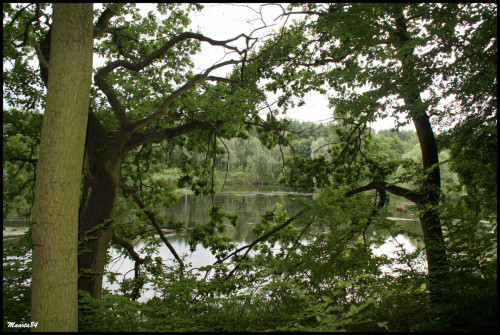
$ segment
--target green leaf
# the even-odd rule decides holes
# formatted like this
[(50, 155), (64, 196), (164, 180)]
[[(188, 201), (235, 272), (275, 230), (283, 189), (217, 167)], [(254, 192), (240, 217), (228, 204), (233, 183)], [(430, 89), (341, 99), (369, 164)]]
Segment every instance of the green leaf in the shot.
[(386, 329), (387, 331), (388, 329), (388, 325), (387, 327), (388, 322), (379, 322), (376, 324), (380, 327), (382, 327)]
[(423, 283), (416, 291), (415, 289), (415, 293), (423, 293), (426, 289), (426, 283)]
[(326, 310), (327, 313), (336, 311), (341, 310), (343, 310), (343, 307), (338, 305), (334, 306), (329, 306)]

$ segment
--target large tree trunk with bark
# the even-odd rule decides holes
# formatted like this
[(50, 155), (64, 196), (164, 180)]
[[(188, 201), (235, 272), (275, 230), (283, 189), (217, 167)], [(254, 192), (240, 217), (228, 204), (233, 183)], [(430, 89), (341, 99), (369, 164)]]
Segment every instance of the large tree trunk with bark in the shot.
[[(130, 150), (148, 142), (157, 142), (176, 137), (197, 129), (212, 129), (215, 123), (196, 121), (187, 123), (164, 130), (161, 134), (144, 134), (134, 135), (133, 127), (124, 126), (112, 139), (108, 134), (94, 113), (90, 111), (88, 120), (87, 137), (85, 148), (84, 176), (85, 174), (83, 194), (80, 202), (79, 227), (80, 252), (78, 259), (80, 276), (78, 289), (89, 292), (92, 297), (101, 299), (103, 276), (107, 250), (113, 237), (113, 224), (111, 220), (114, 214), (120, 186), (121, 164), (122, 157)], [(162, 239), (182, 265), (184, 264), (163, 235)], [(148, 214), (151, 218), (153, 225), (157, 225), (152, 214)], [(161, 230), (157, 226), (160, 236), (162, 236)]]
[(115, 212), (119, 189), (122, 153), (126, 142), (130, 135), (127, 131), (120, 132), (111, 140), (92, 111), (89, 116), (89, 122), (87, 132), (86, 153), (84, 167), (84, 185), (79, 214), (79, 229), (80, 251), (78, 262), (80, 277), (77, 288), (89, 292), (94, 298), (101, 299), (103, 274), (106, 263), (106, 255), (108, 247), (113, 235), (113, 224), (111, 220)]
[(31, 293), (31, 321), (38, 323), (31, 331), (78, 331), (77, 261), (78, 241), (78, 201), (80, 193), (81, 169), (83, 157), (92, 71), (93, 36), (92, 29), (93, 5), (89, 4), (53, 4), (53, 21), (46, 107), (43, 122), (35, 190), (34, 219), (32, 236), (33, 244), (33, 259)]
[(115, 208), (119, 183), (119, 176), (113, 175), (105, 172), (94, 174), (92, 181), (85, 179), (82, 199), (80, 209), (80, 228), (79, 226), (80, 253), (78, 259), (78, 264), (80, 275), (78, 286), (79, 289), (89, 292), (95, 298), (101, 299), (103, 274), (108, 246), (112, 238), (113, 232), (113, 224), (109, 221), (113, 216)]

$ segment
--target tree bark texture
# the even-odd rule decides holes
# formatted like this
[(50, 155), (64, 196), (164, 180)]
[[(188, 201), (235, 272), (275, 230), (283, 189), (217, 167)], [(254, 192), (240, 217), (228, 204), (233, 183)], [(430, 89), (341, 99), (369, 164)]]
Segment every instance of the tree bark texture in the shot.
[(113, 235), (113, 224), (111, 220), (114, 214), (118, 195), (121, 167), (121, 158), (124, 146), (130, 135), (126, 132), (119, 132), (113, 140), (109, 138), (95, 116), (91, 113), (89, 120), (89, 125), (87, 133), (86, 156), (89, 177), (84, 179), (84, 185), (79, 214), (79, 229), (80, 251), (78, 258), (78, 265), (80, 276), (77, 288), (88, 292), (95, 298), (100, 299), (102, 294), (102, 282), (105, 266), (107, 249)]
[(100, 299), (102, 294), (102, 283), (107, 251), (110, 242), (113, 234), (113, 224), (109, 220), (113, 216), (116, 205), (116, 201), (118, 193), (119, 177), (103, 172), (93, 176), (93, 181), (84, 180), (84, 188), (80, 210), (80, 225), (79, 238), (81, 243), (80, 248), (80, 253), (78, 257), (78, 265), (80, 276), (78, 283), (78, 289), (89, 292), (95, 298)]
[(31, 294), (31, 321), (39, 323), (31, 331), (78, 331), (78, 301), (77, 288), (78, 274), (77, 261), (78, 239), (78, 205), (80, 192), (81, 170), (83, 159), (92, 73), (93, 45), (93, 7), (92, 3), (78, 4), (55, 3), (53, 7), (53, 20), (46, 106), (43, 122), (35, 189), (33, 233), (33, 260)]
[(418, 117), (414, 117), (413, 120), (419, 140), (422, 154), (423, 168), (426, 173), (421, 189), (422, 201), (418, 209), (424, 212), (420, 218), (421, 226), (423, 234), (426, 252), (429, 277), (432, 285), (446, 285), (446, 276), (448, 263), (447, 260), (445, 243), (438, 211), (436, 207), (439, 203), (440, 191), (441, 187), (440, 180), (440, 170), (438, 165), (439, 161), (437, 147), (428, 115), (425, 114)]

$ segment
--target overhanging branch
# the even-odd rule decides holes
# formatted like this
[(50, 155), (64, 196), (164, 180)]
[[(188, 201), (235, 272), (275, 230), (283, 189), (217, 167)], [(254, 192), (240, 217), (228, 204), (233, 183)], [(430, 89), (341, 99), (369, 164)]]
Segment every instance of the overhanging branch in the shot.
[(140, 146), (147, 143), (158, 143), (162, 141), (170, 138), (174, 138), (185, 134), (194, 130), (208, 130), (216, 128), (223, 121), (217, 122), (210, 122), (194, 120), (190, 122), (174, 127), (166, 129), (160, 132), (147, 132), (139, 134), (135, 134), (131, 136), (124, 149), (124, 154), (131, 150)]
[(418, 205), (422, 203), (422, 196), (415, 192), (402, 187), (396, 186), (384, 181), (374, 181), (362, 187), (346, 192), (346, 197), (349, 197), (355, 194), (363, 192), (369, 190), (375, 189), (383, 191), (387, 191), (395, 195), (401, 196), (413, 202)]
[(146, 206), (144, 204), (140, 199), (137, 194), (137, 189), (131, 187), (124, 184), (120, 184), (120, 188), (125, 191), (131, 194), (133, 198), (137, 205), (141, 208), (148, 217), (152, 223), (155, 228), (161, 239), (182, 267), (184, 268), (184, 264), (182, 260), (178, 255), (176, 251), (163, 233), (154, 213), (150, 211), (146, 210)]
[[(346, 192), (344, 196), (349, 197), (368, 190), (376, 189), (380, 191), (380, 201), (375, 203), (375, 207), (376, 207), (372, 213), (372, 218), (378, 212), (378, 208), (383, 207), (385, 203), (386, 196), (385, 192), (388, 191), (396, 195), (404, 197), (417, 204), (422, 202), (421, 196), (410, 190), (382, 181), (374, 181), (365, 186)], [(221, 263), (233, 256), (246, 249), (246, 253), (242, 257), (246, 257), (250, 251), (256, 244), (265, 240), (290, 224), (304, 213), (310, 207), (307, 207), (299, 212), (293, 217), (288, 219), (280, 225), (275, 228), (271, 231), (258, 238), (251, 243), (237, 249), (224, 258), (215, 262), (214, 265)], [(230, 277), (239, 268), (238, 264), (227, 276)], [(343, 237), (339, 242), (344, 239)]]
[(118, 244), (122, 246), (127, 250), (134, 261), (140, 264), (144, 263), (145, 260), (141, 258), (139, 254), (135, 251), (133, 245), (129, 242), (121, 238), (114, 234), (113, 235), (112, 237), (113, 243)]
[[(247, 249), (246, 253), (242, 256), (245, 257), (256, 244), (262, 241), (265, 241), (266, 239), (287, 226), (293, 222), (296, 219), (302, 215), (307, 208), (302, 210), (293, 217), (286, 220), (286, 221), (269, 232), (263, 235), (255, 240), (251, 243), (240, 248), (239, 248), (224, 258), (217, 261), (213, 265), (221, 263), (236, 254), (243, 250)], [(236, 269), (236, 268), (231, 271), (231, 273), (227, 275), (230, 276)]]

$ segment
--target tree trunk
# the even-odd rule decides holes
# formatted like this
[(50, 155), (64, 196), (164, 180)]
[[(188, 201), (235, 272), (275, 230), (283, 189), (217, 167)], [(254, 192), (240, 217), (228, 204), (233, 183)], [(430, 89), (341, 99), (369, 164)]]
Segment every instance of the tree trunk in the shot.
[[(78, 284), (79, 289), (89, 292), (94, 298), (101, 299), (103, 274), (106, 263), (106, 255), (113, 233), (113, 225), (110, 221), (114, 214), (118, 195), (121, 167), (121, 157), (124, 145), (130, 136), (123, 132), (118, 133), (113, 142), (104, 141), (103, 138), (96, 140), (97, 128), (92, 115), (89, 119), (89, 128), (87, 136), (86, 156), (87, 166), (89, 170), (85, 179), (79, 214), (79, 227), (80, 253), (78, 259), (80, 278)], [(101, 146), (95, 145), (99, 142)]]
[(93, 7), (92, 3), (80, 4), (58, 4), (53, 4), (53, 18), (51, 50), (46, 106), (43, 122), (35, 190), (34, 217), (32, 236), (33, 242), (33, 259), (31, 293), (31, 321), (38, 323), (31, 331), (78, 331), (77, 261), (78, 231), (78, 203), (80, 191), (81, 175), (91, 82), (93, 45), (93, 29), (92, 25)]
[(440, 191), (441, 187), (440, 182), (440, 171), (439, 166), (433, 166), (439, 163), (438, 152), (437, 147), (431, 125), (427, 113), (413, 118), (420, 144), (422, 154), (423, 168), (426, 173), (420, 192), (423, 200), (418, 209), (424, 211), (420, 219), (426, 252), (429, 277), (431, 286), (436, 286), (441, 282), (442, 286), (446, 284), (447, 262), (446, 249), (441, 224), (438, 211), (436, 207), (439, 203)]
[(98, 176), (93, 175), (94, 179), (91, 181), (85, 180), (80, 212), (80, 227), (79, 238), (81, 242), (80, 249), (80, 254), (78, 258), (78, 264), (80, 275), (78, 283), (78, 289), (89, 292), (94, 298), (101, 299), (103, 274), (107, 250), (113, 234), (113, 225), (109, 220), (113, 216), (116, 205), (116, 201), (118, 193), (119, 179), (106, 173), (102, 173)]
[(420, 97), (420, 91), (417, 84), (418, 80), (415, 72), (418, 68), (415, 63), (413, 55), (415, 48), (411, 40), (402, 4), (394, 4), (394, 15), (397, 29), (394, 33), (395, 46), (399, 49), (399, 57), (402, 64), (402, 80), (401, 93), (404, 99), (405, 106), (415, 126), (421, 150), (425, 177), (419, 192), (421, 199), (419, 208), (423, 213), (420, 219), (425, 245), (429, 279), (429, 287), (433, 299), (437, 299), (437, 288), (439, 284), (446, 285), (447, 267), (446, 251), (439, 214), (436, 207), (439, 203), (439, 199), (441, 188), (438, 152), (432, 127), (427, 113)]

